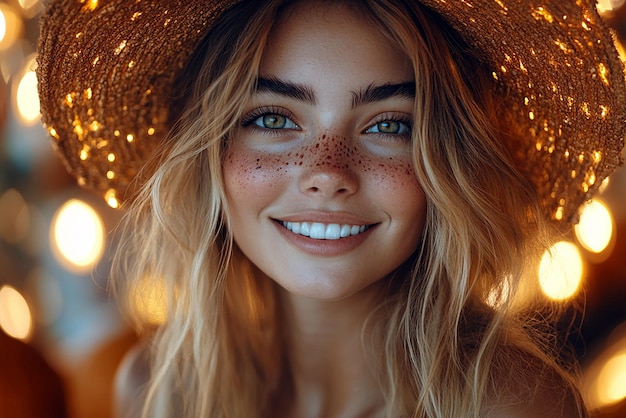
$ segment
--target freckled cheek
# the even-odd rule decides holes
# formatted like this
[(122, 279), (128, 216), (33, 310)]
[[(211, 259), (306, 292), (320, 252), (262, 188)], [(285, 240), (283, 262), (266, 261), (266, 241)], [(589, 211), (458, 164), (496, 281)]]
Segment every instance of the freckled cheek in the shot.
[(400, 158), (389, 157), (391, 158), (383, 159), (376, 161), (369, 161), (363, 168), (364, 172), (369, 173), (371, 180), (379, 187), (393, 191), (394, 195), (398, 191), (404, 190), (406, 195), (408, 191), (415, 192), (409, 194), (423, 196), (423, 192), (419, 183), (416, 177), (415, 172), (410, 162)]
[(243, 194), (249, 196), (260, 195), (258, 196), (268, 195), (273, 191), (278, 189), (284, 186), (283, 181), (287, 176), (290, 167), (293, 163), (279, 155), (269, 155), (241, 146), (234, 145), (227, 152), (224, 160), (223, 171), (227, 193), (232, 197)]
[(423, 221), (425, 217), (426, 197), (417, 179), (413, 168), (410, 162), (400, 159), (391, 158), (383, 161), (379, 161), (377, 165), (370, 166), (371, 176), (371, 180), (373, 184), (383, 195), (383, 200), (386, 204), (388, 211), (393, 214), (396, 213), (403, 217), (408, 217), (419, 224)]

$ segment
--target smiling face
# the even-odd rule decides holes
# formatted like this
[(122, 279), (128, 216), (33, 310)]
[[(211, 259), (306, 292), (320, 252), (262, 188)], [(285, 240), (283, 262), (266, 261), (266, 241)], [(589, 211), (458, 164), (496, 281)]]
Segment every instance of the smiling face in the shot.
[(352, 295), (385, 277), (409, 257), (417, 248), (424, 222), (426, 201), (411, 164), (411, 129), (415, 90), (413, 70), (405, 55), (352, 8), (340, 4), (300, 2), (296, 5), (272, 31), (262, 59), (257, 89), (247, 104), (240, 128), (232, 136), (223, 167), (232, 231), (236, 244), (253, 263), (289, 292), (318, 299), (338, 300)]

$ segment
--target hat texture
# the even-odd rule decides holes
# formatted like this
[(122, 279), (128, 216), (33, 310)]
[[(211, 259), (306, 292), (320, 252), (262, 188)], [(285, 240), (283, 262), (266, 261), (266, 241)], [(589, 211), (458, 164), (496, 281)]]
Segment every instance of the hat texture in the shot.
[[(626, 86), (623, 67), (614, 46), (612, 33), (599, 16), (592, 0), (420, 0), (424, 5), (440, 15), (476, 52), (492, 71), (496, 93), (503, 96), (505, 105), (499, 111), (504, 118), (519, 128), (520, 144), (502, 144), (513, 149), (520, 166), (536, 187), (549, 218), (561, 222), (575, 222), (579, 206), (593, 194), (604, 178), (620, 165), (626, 126)], [(43, 121), (68, 169), (82, 186), (102, 193), (110, 204), (115, 206), (160, 140), (173, 125), (174, 83), (220, 14), (239, 0), (52, 0), (43, 17), (37, 70)]]
[(79, 185), (102, 194), (110, 205), (116, 207), (124, 196), (132, 181), (162, 138), (167, 134), (173, 122), (171, 109), (175, 82), (217, 17), (234, 4), (236, 0), (212, 1), (206, 0), (52, 0), (41, 18), (37, 74), (43, 122), (68, 170), (77, 180)]

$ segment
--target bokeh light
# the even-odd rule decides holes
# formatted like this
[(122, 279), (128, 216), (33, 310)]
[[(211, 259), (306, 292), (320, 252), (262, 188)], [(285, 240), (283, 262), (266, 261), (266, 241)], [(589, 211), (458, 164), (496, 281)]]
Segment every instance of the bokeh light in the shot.
[(6, 35), (6, 31), (7, 29), (6, 24), (6, 20), (4, 12), (0, 9), (0, 42), (1, 44)]
[(13, 46), (18, 39), (22, 36), (23, 28), (23, 22), (19, 15), (15, 12), (11, 6), (5, 3), (0, 3), (0, 51), (8, 49)]
[(93, 11), (94, 10), (98, 7), (99, 1), (100, 0), (86, 0), (86, 6), (88, 9)]
[(76, 199), (67, 202), (58, 210), (53, 219), (51, 229), (51, 242), (54, 253), (60, 263), (70, 271), (79, 272), (84, 272), (89, 270), (98, 263), (102, 256), (105, 244), (105, 231), (103, 222), (99, 214), (88, 204)]
[(37, 81), (35, 71), (36, 60), (34, 56), (27, 60), (21, 73), (14, 94), (14, 98), (19, 118), (24, 125), (29, 126), (34, 124), (40, 120), (40, 104), (37, 89)]
[(626, 400), (626, 321), (613, 330), (600, 346), (600, 350), (588, 360), (583, 371), (583, 387), (588, 406), (592, 410), (609, 412), (609, 416), (615, 405)]
[(599, 13), (602, 14), (611, 12), (623, 6), (625, 0), (598, 0), (597, 3), (597, 8)]
[(163, 280), (156, 280), (149, 276), (147, 276), (142, 279), (132, 295), (132, 302), (136, 311), (143, 321), (149, 324), (156, 325), (160, 325), (166, 322), (167, 316), (167, 290)]
[(35, 6), (39, 3), (41, 3), (37, 0), (19, 0), (20, 7), (21, 7), (26, 10), (27, 9), (29, 9)]
[(598, 404), (602, 406), (607, 406), (612, 405), (626, 399), (626, 349), (609, 358), (602, 368), (597, 378), (596, 387), (596, 393)]
[(25, 17), (30, 19), (40, 12), (43, 8), (43, 4), (42, 0), (18, 0), (19, 5), (22, 10), (22, 13)]
[(581, 214), (579, 223), (574, 228), (576, 236), (582, 247), (591, 252), (596, 253), (601, 253), (610, 245), (614, 230), (612, 217), (607, 207), (600, 201), (594, 200), (585, 205)]
[(583, 263), (581, 254), (577, 247), (571, 243), (566, 241), (562, 241), (555, 244), (548, 250), (544, 254), (541, 259), (539, 267), (539, 280), (541, 289), (545, 295), (554, 300), (560, 301), (568, 299), (574, 296), (577, 292), (581, 284), (583, 275)]
[(13, 287), (6, 285), (0, 288), (0, 327), (7, 334), (17, 339), (26, 340), (30, 337), (32, 326), (32, 319), (30, 309), (24, 297)]
[(115, 209), (119, 207), (119, 202), (117, 198), (116, 193), (114, 189), (109, 189), (105, 194), (105, 200), (106, 202), (110, 207)]

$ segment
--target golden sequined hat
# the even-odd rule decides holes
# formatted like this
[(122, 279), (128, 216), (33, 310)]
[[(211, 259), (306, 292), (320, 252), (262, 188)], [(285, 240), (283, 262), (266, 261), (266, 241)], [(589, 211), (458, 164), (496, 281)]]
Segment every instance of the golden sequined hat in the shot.
[[(116, 204), (159, 141), (170, 129), (175, 81), (218, 17), (240, 0), (52, 0), (43, 16), (37, 70), (43, 121), (68, 168), (81, 185), (100, 192), (112, 205)], [(626, 90), (623, 68), (613, 44), (612, 34), (597, 13), (591, 0), (420, 0), (423, 4), (442, 16), (491, 68), (497, 92), (506, 96), (507, 114), (513, 115), (527, 144), (518, 156), (536, 187), (551, 218), (561, 222), (575, 220), (578, 207), (596, 190), (602, 180), (620, 165), (626, 125)]]

